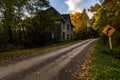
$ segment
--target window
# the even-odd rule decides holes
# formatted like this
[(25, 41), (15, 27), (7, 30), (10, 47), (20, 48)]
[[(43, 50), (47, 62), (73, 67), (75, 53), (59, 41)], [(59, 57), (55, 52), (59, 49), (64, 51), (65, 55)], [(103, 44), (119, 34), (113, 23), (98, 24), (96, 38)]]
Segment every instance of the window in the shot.
[(68, 33), (67, 36), (67, 40), (71, 39), (68, 37), (70, 37)]
[(67, 30), (69, 30), (69, 24), (67, 24)]
[(65, 22), (63, 22), (63, 29), (65, 29)]
[(63, 40), (65, 40), (65, 32), (63, 32)]

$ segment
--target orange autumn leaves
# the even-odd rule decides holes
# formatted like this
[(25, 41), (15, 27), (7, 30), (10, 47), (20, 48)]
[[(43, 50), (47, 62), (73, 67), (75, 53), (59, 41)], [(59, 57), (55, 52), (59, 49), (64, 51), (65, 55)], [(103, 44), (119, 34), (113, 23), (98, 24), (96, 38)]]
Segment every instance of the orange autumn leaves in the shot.
[(81, 23), (82, 25), (81, 18), (81, 14), (77, 12), (74, 14), (72, 14), (70, 15), (71, 21), (74, 27), (73, 31), (76, 32), (78, 32), (80, 28)]
[(86, 32), (87, 28), (88, 16), (85, 9), (84, 9), (82, 13), (77, 12), (73, 14), (70, 14), (71, 22), (74, 27), (73, 28), (74, 33), (78, 35), (82, 35)]
[(77, 32), (83, 28), (86, 27), (88, 19), (88, 17), (86, 13), (81, 13), (77, 12), (75, 13), (70, 15), (71, 21), (74, 27), (74, 32)]

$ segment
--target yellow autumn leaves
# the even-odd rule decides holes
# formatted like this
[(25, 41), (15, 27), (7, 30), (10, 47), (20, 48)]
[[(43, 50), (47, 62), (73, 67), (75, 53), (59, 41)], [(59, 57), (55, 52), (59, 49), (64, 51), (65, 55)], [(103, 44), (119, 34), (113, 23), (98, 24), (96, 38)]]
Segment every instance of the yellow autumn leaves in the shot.
[(75, 13), (70, 15), (71, 21), (74, 27), (74, 32), (78, 31), (83, 28), (85, 28), (83, 27), (87, 25), (88, 17), (86, 13), (87, 12), (81, 13), (77, 12)]
[(88, 19), (88, 16), (85, 9), (84, 9), (82, 13), (77, 12), (73, 14), (70, 14), (71, 22), (74, 27), (73, 28), (74, 33), (78, 35), (82, 35), (86, 32)]

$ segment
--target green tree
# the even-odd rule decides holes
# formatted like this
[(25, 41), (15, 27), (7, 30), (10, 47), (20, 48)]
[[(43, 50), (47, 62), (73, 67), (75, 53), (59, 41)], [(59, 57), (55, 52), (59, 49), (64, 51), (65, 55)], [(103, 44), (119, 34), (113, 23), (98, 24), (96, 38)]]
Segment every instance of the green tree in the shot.
[(2, 38), (0, 42), (2, 43), (0, 45), (9, 44), (13, 44), (14, 41), (16, 44), (17, 40), (19, 42), (20, 40), (20, 43), (23, 37), (23, 35), (27, 35), (25, 33), (25, 29), (26, 23), (24, 23), (24, 19), (26, 19), (28, 17), (32, 18), (33, 17), (37, 14), (37, 12), (41, 10), (45, 7), (48, 7), (49, 5), (49, 4), (48, 0), (11, 0), (13, 1), (7, 0), (1, 0), (0, 3), (0, 11), (1, 19), (0, 17), (1, 27), (2, 29), (0, 31), (4, 30), (3, 31), (2, 35), (0, 35), (1, 36), (5, 36), (0, 38)]
[(120, 14), (120, 1), (118, 0), (111, 0), (113, 1), (109, 0), (105, 0), (101, 6), (97, 11), (93, 18), (94, 20), (94, 21), (93, 25), (94, 29), (99, 29), (100, 33), (104, 40), (104, 41), (108, 40), (104, 37), (106, 36), (102, 33), (102, 31), (107, 24), (108, 26), (108, 24), (116, 29), (116, 31), (112, 36), (113, 42), (115, 46), (119, 46), (120, 44), (119, 45), (120, 35), (120, 22), (119, 24), (120, 16), (119, 18)]

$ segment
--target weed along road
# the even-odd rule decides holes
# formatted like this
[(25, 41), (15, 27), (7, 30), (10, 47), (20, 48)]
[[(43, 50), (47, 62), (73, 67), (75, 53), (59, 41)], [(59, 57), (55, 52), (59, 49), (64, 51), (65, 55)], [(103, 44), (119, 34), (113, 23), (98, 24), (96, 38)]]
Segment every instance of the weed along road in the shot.
[[(70, 61), (74, 61), (75, 57), (79, 55), (80, 55), (81, 58), (84, 57), (87, 52), (85, 51), (87, 50), (92, 46), (97, 39), (87, 39), (89, 40), (85, 40), (81, 42), (71, 45), (68, 47), (57, 50), (51, 51), (41, 55), (34, 57), (24, 60), (17, 62), (16, 63), (1, 67), (0, 68), (0, 80), (57, 80), (57, 79), (59, 80), (59, 78), (56, 78), (60, 76), (62, 77), (61, 73), (60, 73), (63, 69), (64, 68), (70, 63), (72, 62)], [(80, 62), (83, 62), (84, 60), (79, 58)], [(80, 63), (81, 66), (82, 63)], [(75, 66), (70, 66), (73, 67)]]

